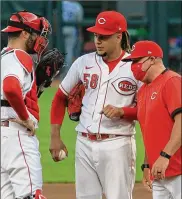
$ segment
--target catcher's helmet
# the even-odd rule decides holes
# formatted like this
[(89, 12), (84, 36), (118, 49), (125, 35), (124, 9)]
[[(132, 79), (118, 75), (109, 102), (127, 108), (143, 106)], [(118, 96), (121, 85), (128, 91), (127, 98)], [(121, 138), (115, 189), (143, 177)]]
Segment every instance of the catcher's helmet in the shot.
[(39, 35), (36, 40), (35, 46), (34, 47), (34, 51), (40, 56), (48, 44), (48, 42), (47, 35), (52, 32), (51, 30), (51, 26), (47, 19), (46, 19), (43, 17), (39, 16), (27, 11), (19, 11), (19, 12), (12, 14), (8, 22), (8, 26), (4, 29), (0, 31), (4, 32), (8, 32), (6, 33), (12, 32), (16, 32), (25, 30), (26, 31), (30, 33), (36, 33)]

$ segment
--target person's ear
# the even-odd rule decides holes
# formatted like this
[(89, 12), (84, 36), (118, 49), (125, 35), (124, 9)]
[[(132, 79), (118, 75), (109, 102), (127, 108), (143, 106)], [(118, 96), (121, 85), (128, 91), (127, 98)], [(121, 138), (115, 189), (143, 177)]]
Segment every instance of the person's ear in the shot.
[(117, 38), (119, 41), (120, 43), (122, 39), (122, 34), (120, 32), (118, 35), (117, 33)]
[(23, 30), (20, 35), (20, 36), (26, 40), (29, 38), (30, 33), (28, 33), (28, 32)]
[(154, 65), (155, 63), (156, 58), (153, 56), (150, 57), (151, 63), (151, 65)]

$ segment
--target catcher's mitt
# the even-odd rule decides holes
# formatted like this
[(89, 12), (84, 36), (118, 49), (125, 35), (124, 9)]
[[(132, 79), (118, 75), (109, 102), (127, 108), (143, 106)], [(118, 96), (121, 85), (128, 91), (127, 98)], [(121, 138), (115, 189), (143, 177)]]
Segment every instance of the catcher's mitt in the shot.
[(68, 109), (67, 107), (68, 114), (70, 119), (74, 121), (79, 121), (80, 113), (81, 115), (82, 100), (85, 93), (85, 88), (83, 84), (81, 83), (83, 82), (79, 82), (71, 91), (68, 96)]
[(54, 48), (54, 49), (46, 51), (41, 57), (41, 58), (37, 66), (35, 71), (37, 88), (37, 96), (40, 97), (44, 90), (44, 88), (46, 88), (50, 86), (54, 77), (58, 74), (61, 68), (63, 67), (64, 63), (64, 55), (61, 53), (60, 53), (58, 49)]

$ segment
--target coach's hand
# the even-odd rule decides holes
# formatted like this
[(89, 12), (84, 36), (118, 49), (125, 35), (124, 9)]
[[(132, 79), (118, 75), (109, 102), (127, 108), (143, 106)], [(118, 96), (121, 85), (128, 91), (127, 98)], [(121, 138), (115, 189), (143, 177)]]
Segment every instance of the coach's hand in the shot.
[(159, 156), (159, 157), (154, 164), (152, 168), (151, 173), (154, 178), (158, 180), (164, 179), (165, 177), (165, 172), (169, 164), (169, 159), (165, 158), (166, 157)]
[(57, 127), (55, 126), (57, 125), (52, 125), (51, 137), (49, 150), (54, 161), (56, 162), (60, 161), (59, 156), (60, 151), (63, 150), (65, 151), (67, 156), (68, 156), (68, 152), (67, 149), (60, 136), (60, 133)]
[(150, 169), (148, 168), (144, 168), (143, 175), (143, 177), (142, 182), (144, 186), (147, 190), (151, 192), (152, 190), (152, 181), (150, 179)]
[(122, 108), (120, 108), (110, 105), (106, 105), (108, 106), (104, 107), (101, 113), (103, 114), (108, 118), (112, 119), (113, 118), (117, 118), (118, 117), (119, 118), (123, 116), (124, 114), (124, 112)]

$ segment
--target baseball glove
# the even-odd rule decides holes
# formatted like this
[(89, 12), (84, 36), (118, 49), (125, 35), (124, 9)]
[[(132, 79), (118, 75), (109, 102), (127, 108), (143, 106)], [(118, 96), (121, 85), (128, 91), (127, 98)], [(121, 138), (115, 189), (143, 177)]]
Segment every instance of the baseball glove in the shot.
[(46, 51), (41, 57), (41, 58), (36, 68), (35, 72), (37, 88), (37, 96), (40, 97), (44, 90), (44, 88), (46, 88), (50, 86), (54, 78), (59, 72), (62, 67), (63, 67), (64, 63), (64, 55), (61, 53), (60, 53), (58, 49), (54, 48), (54, 49)]
[(68, 107), (67, 109), (69, 117), (72, 121), (79, 121), (80, 113), (81, 115), (82, 100), (85, 93), (85, 88), (82, 82), (80, 81), (71, 91), (68, 96)]

